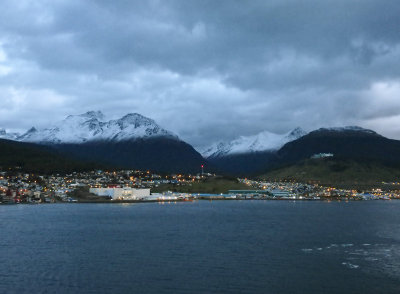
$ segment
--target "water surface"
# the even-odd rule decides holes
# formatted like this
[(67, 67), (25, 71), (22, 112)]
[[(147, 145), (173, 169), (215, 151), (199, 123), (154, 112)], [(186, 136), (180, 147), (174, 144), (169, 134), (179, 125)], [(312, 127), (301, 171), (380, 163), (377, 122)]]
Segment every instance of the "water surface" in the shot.
[(329, 202), (289, 201), (201, 201), (192, 203), (106, 204), (73, 204), (0, 206), (0, 293), (329, 293), (400, 293), (400, 201)]

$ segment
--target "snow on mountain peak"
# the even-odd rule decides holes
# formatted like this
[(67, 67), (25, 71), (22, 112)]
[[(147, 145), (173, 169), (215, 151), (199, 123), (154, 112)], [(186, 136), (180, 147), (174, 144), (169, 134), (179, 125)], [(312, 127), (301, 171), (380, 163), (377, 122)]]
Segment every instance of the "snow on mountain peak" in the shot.
[(307, 132), (305, 132), (302, 128), (298, 127), (297, 127), (288, 134), (287, 137), (291, 141), (295, 140), (307, 134)]
[(101, 120), (104, 120), (105, 119), (105, 115), (100, 111), (89, 111), (84, 114), (83, 115), (87, 117), (94, 118)]
[(129, 119), (134, 119), (149, 120), (153, 121), (152, 119), (145, 117), (142, 115), (138, 113), (129, 113), (127, 114), (121, 118), (122, 120)]
[(152, 124), (156, 125), (155, 121), (149, 118), (143, 116), (137, 113), (129, 113), (121, 118), (119, 121), (126, 126), (129, 125), (134, 125), (137, 127), (143, 125), (152, 125)]
[(9, 133), (4, 129), (1, 128), (0, 131), (0, 139), (14, 140), (20, 135), (17, 133)]
[(230, 155), (235, 154), (241, 154), (254, 152), (271, 151), (277, 150), (285, 144), (289, 142), (297, 139), (307, 134), (305, 131), (300, 128), (297, 128), (292, 131), (288, 133), (284, 134), (276, 134), (268, 131), (264, 131), (252, 136), (242, 136), (229, 142), (222, 142), (216, 143), (207, 148), (203, 149), (201, 153), (205, 158), (212, 157), (221, 157)]
[(99, 111), (90, 111), (79, 115), (71, 115), (67, 117), (62, 121), (57, 123), (52, 127), (39, 130), (33, 128), (23, 135), (18, 138), (19, 141), (42, 143), (82, 143), (90, 141), (123, 141), (146, 137), (166, 136), (178, 138), (174, 134), (163, 129), (153, 120), (136, 113), (129, 114), (117, 120), (104, 121), (104, 114)]

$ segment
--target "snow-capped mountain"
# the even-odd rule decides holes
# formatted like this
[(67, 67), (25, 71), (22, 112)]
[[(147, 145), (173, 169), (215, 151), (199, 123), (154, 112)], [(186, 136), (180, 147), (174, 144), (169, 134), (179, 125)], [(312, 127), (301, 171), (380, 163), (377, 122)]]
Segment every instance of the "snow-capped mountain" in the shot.
[(94, 141), (127, 141), (139, 138), (160, 137), (178, 138), (174, 134), (162, 128), (153, 120), (136, 113), (128, 114), (121, 118), (116, 120), (104, 121), (104, 115), (99, 111), (90, 111), (83, 114), (77, 115), (70, 115), (65, 119), (51, 127), (42, 129), (37, 129), (33, 127), (24, 134), (16, 138), (17, 141), (50, 144), (72, 143), (76, 144)]
[(296, 128), (290, 132), (283, 134), (276, 134), (268, 131), (264, 131), (256, 135), (250, 136), (242, 136), (229, 142), (222, 142), (216, 143), (207, 148), (203, 149), (200, 153), (206, 158), (210, 158), (223, 157), (228, 155), (241, 154), (264, 151), (272, 151), (277, 150), (287, 143), (295, 140), (307, 134), (305, 131), (300, 128)]
[[(203, 158), (192, 146), (181, 140), (174, 134), (162, 128), (153, 120), (136, 113), (128, 114), (119, 119), (111, 120), (106, 120), (101, 112), (90, 111), (79, 115), (70, 115), (63, 120), (47, 128), (39, 129), (33, 127), (21, 136), (13, 136), (14, 141), (21, 141), (12, 143), (5, 140), (0, 140), (0, 149), (8, 151), (1, 154), (3, 158), (14, 152), (18, 163), (27, 162), (36, 166), (35, 159), (49, 157), (49, 162), (44, 162), (45, 169), (54, 165), (57, 171), (74, 166), (74, 161), (78, 166), (93, 168), (93, 166), (101, 166), (105, 168), (123, 168), (139, 170), (149, 170), (162, 173), (196, 173), (204, 162)], [(1, 131), (2, 137), (7, 135), (6, 131)], [(60, 156), (60, 163), (55, 162), (58, 157)], [(0, 155), (0, 165), (4, 164)], [(67, 161), (71, 159), (71, 166)]]
[(0, 129), (0, 139), (15, 140), (21, 135), (17, 133), (7, 133), (5, 129)]

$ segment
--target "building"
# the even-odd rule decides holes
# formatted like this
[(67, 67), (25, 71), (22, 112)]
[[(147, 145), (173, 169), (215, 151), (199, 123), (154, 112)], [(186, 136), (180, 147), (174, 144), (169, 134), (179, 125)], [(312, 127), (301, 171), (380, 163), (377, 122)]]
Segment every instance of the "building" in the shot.
[(229, 190), (228, 193), (231, 194), (245, 194), (243, 195), (250, 194), (267, 194), (268, 196), (269, 192), (266, 190)]
[(275, 190), (271, 190), (270, 193), (271, 193), (273, 197), (278, 198), (294, 198), (294, 196), (296, 196), (288, 191), (277, 189), (273, 189)]
[(113, 201), (114, 200), (139, 200), (147, 198), (150, 196), (150, 189), (137, 189), (131, 188), (125, 187), (127, 188), (90, 188), (89, 192), (94, 194), (98, 196), (111, 197)]
[(332, 157), (335, 155), (331, 153), (317, 153), (319, 154), (315, 154), (310, 157), (313, 159), (319, 159), (323, 158)]

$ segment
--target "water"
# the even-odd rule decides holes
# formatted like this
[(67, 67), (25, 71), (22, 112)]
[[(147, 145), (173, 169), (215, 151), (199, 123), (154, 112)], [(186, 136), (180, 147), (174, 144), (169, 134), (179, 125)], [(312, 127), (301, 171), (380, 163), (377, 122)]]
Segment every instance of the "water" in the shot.
[(400, 201), (331, 202), (249, 201), (201, 201), (192, 203), (138, 204), (72, 204), (0, 206), (0, 293), (326, 293), (400, 293)]

